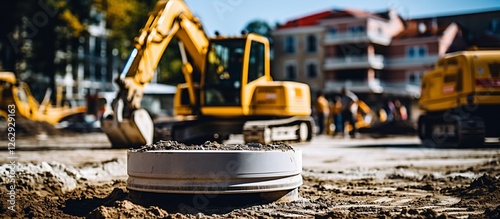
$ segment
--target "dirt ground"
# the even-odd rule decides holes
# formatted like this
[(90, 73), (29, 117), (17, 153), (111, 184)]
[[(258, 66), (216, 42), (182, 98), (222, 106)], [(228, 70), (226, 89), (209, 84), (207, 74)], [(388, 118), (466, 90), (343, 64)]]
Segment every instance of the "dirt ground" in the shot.
[[(6, 161), (0, 162), (0, 182), (1, 202), (0, 213), (1, 217), (28, 218), (500, 218), (500, 152), (499, 148), (429, 150), (418, 147), (414, 138), (365, 139), (358, 141), (330, 138), (318, 138), (307, 144), (291, 145), (303, 151), (303, 184), (299, 189), (299, 199), (291, 202), (257, 204), (240, 206), (216, 205), (214, 196), (196, 196), (180, 199), (170, 196), (163, 196), (149, 204), (140, 204), (134, 193), (126, 189), (126, 150), (109, 149), (109, 144), (101, 134), (85, 134), (59, 137), (47, 136), (22, 137), (16, 149), (16, 167)], [(15, 179), (15, 189), (11, 190), (11, 179)], [(15, 204), (9, 202), (14, 190)], [(3, 152), (7, 141), (0, 141)]]

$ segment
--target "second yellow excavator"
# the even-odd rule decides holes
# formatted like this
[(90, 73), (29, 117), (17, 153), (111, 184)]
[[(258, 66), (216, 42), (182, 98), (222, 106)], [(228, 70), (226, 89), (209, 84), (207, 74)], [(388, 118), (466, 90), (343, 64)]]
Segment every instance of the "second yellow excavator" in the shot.
[(15, 119), (17, 127), (34, 133), (38, 129), (43, 130), (42, 126), (49, 125), (44, 128), (55, 128), (50, 126), (52, 126), (62, 122), (63, 121), (70, 121), (74, 122), (82, 120), (87, 110), (86, 106), (76, 106), (72, 107), (66, 106), (62, 106), (62, 96), (58, 92), (57, 99), (57, 103), (55, 106), (50, 103), (50, 95), (46, 95), (46, 97), (40, 104), (33, 96), (27, 83), (19, 80), (13, 72), (0, 72), (0, 117), (4, 117), (7, 122), (8, 118), (8, 112), (15, 112), (16, 117)]
[(472, 50), (451, 53), (439, 59), (434, 69), (424, 75), (421, 87), (422, 91), (419, 106), (423, 112), (418, 121), (418, 132), (423, 144), (432, 146), (473, 147), (479, 147), (485, 143), (487, 139), (500, 139), (500, 91), (500, 50)]
[[(309, 141), (312, 137), (312, 127), (310, 89), (308, 85), (295, 82), (273, 81), (270, 72), (270, 47), (268, 39), (256, 34), (244, 34), (238, 37), (227, 37), (217, 36), (211, 39), (207, 36), (199, 19), (194, 16), (183, 0), (161, 0), (155, 6), (145, 26), (135, 40), (135, 47), (117, 82), (119, 89), (116, 99), (111, 103), (113, 113), (102, 120), (102, 129), (107, 135), (114, 147), (130, 147), (151, 144), (154, 138), (175, 140), (184, 143), (198, 143), (211, 140), (224, 140), (232, 134), (243, 134), (245, 142), (270, 143), (280, 141)], [(166, 48), (174, 37), (178, 39), (183, 63), (182, 71), (186, 82), (178, 85), (174, 101), (174, 113), (184, 118), (173, 122), (153, 124), (149, 115), (140, 105), (145, 85), (150, 82), (156, 71), (157, 66)]]

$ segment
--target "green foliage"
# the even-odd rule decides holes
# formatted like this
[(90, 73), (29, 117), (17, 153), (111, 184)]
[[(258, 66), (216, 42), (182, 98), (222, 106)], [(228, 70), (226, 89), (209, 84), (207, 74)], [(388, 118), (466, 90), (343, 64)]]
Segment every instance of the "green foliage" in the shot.
[[(154, 7), (157, 1), (151, 0), (147, 1), (127, 0), (93, 0), (94, 4), (98, 4), (98, 8), (105, 11), (107, 27), (110, 31), (110, 35), (108, 41), (112, 48), (117, 48), (124, 58), (133, 47), (134, 39), (139, 33), (139, 32), (144, 26), (148, 18), (150, 12)], [(158, 82), (175, 85), (184, 81), (182, 73), (181, 74), (182, 63), (180, 59), (179, 49), (176, 41), (174, 38), (164, 53), (161, 61), (158, 66)]]
[(104, 10), (106, 17), (106, 24), (110, 34), (108, 40), (111, 45), (111, 47), (116, 48), (120, 51), (120, 54), (128, 54), (128, 52), (132, 47), (134, 38), (139, 32), (139, 31), (144, 25), (148, 17), (149, 12), (154, 6), (155, 1), (122, 0), (93, 0), (93, 3), (97, 5), (97, 10)]
[(61, 20), (63, 20), (72, 31), (72, 35), (75, 37), (81, 36), (84, 31), (86, 30), (86, 26), (82, 24), (78, 17), (69, 10), (67, 9), (65, 9), (60, 15)]
[(177, 85), (178, 83), (182, 83), (185, 81), (182, 72), (182, 62), (180, 58), (181, 57), (178, 44), (176, 39), (174, 38), (170, 44), (165, 51), (160, 62), (158, 66), (158, 82), (161, 83), (173, 85)]
[[(149, 13), (158, 0), (80, 0), (76, 1), (70, 0), (45, 0), (41, 1), (25, 0), (16, 0), (14, 1), (5, 1), (0, 10), (0, 20), (4, 21), (0, 27), (0, 69), (16, 71), (18, 73), (34, 73), (50, 79), (49, 86), (54, 89), (54, 79), (56, 74), (64, 74), (66, 65), (74, 60), (66, 59), (70, 56), (62, 57), (56, 56), (56, 53), (62, 54), (69, 50), (74, 56), (81, 45), (80, 38), (88, 36), (88, 26), (97, 23), (104, 17), (108, 33), (106, 53), (110, 57), (114, 49), (118, 49), (119, 57), (123, 63), (133, 46), (133, 41), (148, 18)], [(159, 66), (160, 81), (167, 81), (172, 84), (184, 81), (181, 72), (182, 64), (179, 57), (177, 43), (172, 42), (172, 46), (168, 48), (164, 55), (164, 60)]]
[(20, 73), (35, 73), (39, 77), (32, 77), (35, 75), (24, 74), (25, 78), (31, 79), (36, 78), (37, 81), (43, 81), (48, 78), (48, 83), (35, 83), (39, 89), (44, 90), (49, 87), (55, 90), (54, 82), (54, 78), (57, 73), (61, 73), (65, 71), (66, 62), (56, 56), (57, 51), (66, 51), (71, 39), (85, 35), (87, 31), (86, 22), (88, 19), (90, 8), (89, 1), (46, 0), (42, 1), (22, 0), (15, 1), (7, 1), (0, 8), (1, 20), (5, 22), (0, 26), (1, 39), (0, 37), (0, 63), (3, 68)]
[(251, 21), (246, 25), (244, 29), (248, 31), (250, 33), (256, 33), (264, 36), (271, 40), (272, 36), (272, 29), (271, 27), (266, 21), (262, 20), (255, 20)]

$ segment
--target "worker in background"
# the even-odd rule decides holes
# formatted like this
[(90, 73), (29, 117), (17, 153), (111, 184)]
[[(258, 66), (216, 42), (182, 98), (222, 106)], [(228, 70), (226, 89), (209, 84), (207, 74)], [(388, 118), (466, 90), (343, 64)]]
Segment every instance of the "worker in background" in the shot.
[(320, 90), (319, 92), (318, 90), (317, 96), (314, 103), (315, 115), (316, 117), (319, 130), (318, 131), (318, 135), (323, 134), (325, 127), (325, 121), (327, 117), (329, 114), (329, 104), (325, 96), (324, 92)]
[(405, 106), (401, 104), (400, 100), (396, 99), (394, 102), (394, 111), (393, 116), (394, 120), (399, 120), (399, 121), (403, 120), (407, 120), (408, 116), (407, 114), (407, 110)]
[[(347, 122), (352, 126), (352, 130), (350, 134), (352, 138), (353, 137), (357, 136), (356, 117), (356, 113), (358, 109), (358, 104), (357, 106), (358, 98), (353, 92), (352, 92), (345, 88), (342, 88), (341, 92), (341, 96), (342, 112), (341, 112), (343, 124)], [(345, 134), (347, 134), (345, 129), (345, 124), (343, 128), (344, 135)]]
[(343, 130), (343, 125), (342, 116), (341, 111), (342, 113), (342, 108), (341, 97), (339, 96), (335, 96), (335, 98), (332, 103), (330, 107), (330, 115), (329, 117), (334, 126), (333, 135), (335, 135), (339, 133)]
[(384, 108), (387, 116), (385, 121), (388, 122), (392, 121), (394, 118), (395, 111), (395, 107), (394, 103), (390, 100), (388, 100), (386, 106)]

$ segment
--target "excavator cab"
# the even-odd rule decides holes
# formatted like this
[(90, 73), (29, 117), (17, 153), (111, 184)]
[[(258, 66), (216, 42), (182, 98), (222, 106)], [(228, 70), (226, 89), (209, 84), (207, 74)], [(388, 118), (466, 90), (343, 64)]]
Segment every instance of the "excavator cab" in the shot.
[[(201, 91), (198, 92), (200, 100), (200, 111), (204, 115), (208, 115), (221, 116), (221, 112), (227, 115), (243, 115), (248, 111), (243, 108), (248, 107), (257, 80), (260, 83), (264, 81), (268, 82), (272, 80), (270, 76), (268, 63), (269, 55), (266, 51), (269, 51), (269, 44), (266, 38), (253, 34), (249, 34), (241, 37), (233, 38), (226, 38), (220, 37), (211, 39), (206, 57), (205, 68), (201, 84)], [(180, 92), (177, 92), (175, 100), (175, 114), (184, 116), (193, 115), (194, 110), (190, 110), (193, 108), (188, 100), (188, 87), (185, 83), (178, 86)]]
[(204, 95), (204, 105), (211, 106), (217, 106), (221, 105), (228, 106), (237, 106), (241, 105), (241, 97), (242, 75), (243, 65), (244, 47), (245, 41), (241, 39), (233, 39), (235, 40), (212, 41), (207, 58), (206, 76), (204, 86), (205, 90)]

